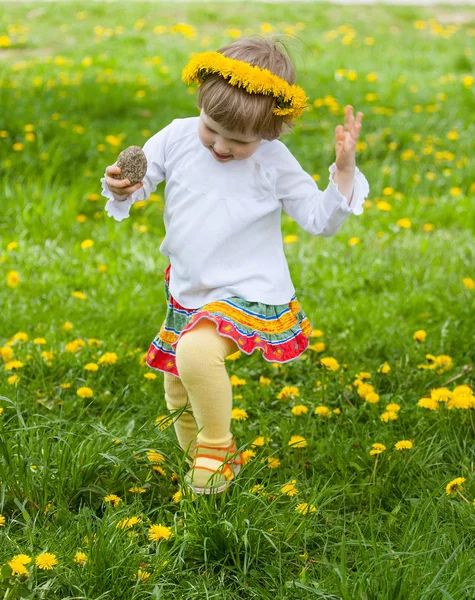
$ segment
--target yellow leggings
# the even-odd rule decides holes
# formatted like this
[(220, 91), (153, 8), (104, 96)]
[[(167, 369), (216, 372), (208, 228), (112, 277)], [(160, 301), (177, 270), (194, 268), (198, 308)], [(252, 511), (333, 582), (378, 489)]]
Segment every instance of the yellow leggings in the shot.
[(165, 401), (169, 411), (183, 410), (178, 418), (171, 412), (178, 441), (183, 450), (192, 456), (196, 443), (219, 446), (230, 443), (232, 436), (230, 429), (232, 406), (232, 386), (225, 365), (225, 358), (240, 349), (232, 339), (219, 335), (216, 330), (216, 324), (208, 319), (201, 319), (192, 329), (183, 334), (176, 347), (176, 364), (180, 377), (164, 372)]

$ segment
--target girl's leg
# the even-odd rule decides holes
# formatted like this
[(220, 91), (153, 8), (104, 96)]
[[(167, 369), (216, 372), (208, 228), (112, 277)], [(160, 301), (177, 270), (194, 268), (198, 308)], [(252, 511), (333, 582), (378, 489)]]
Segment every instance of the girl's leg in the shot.
[(232, 406), (232, 386), (225, 365), (225, 358), (240, 349), (232, 339), (224, 337), (218, 334), (214, 323), (206, 319), (202, 319), (189, 331), (184, 334), (178, 343), (176, 350), (176, 363), (180, 378), (188, 393), (188, 397), (198, 426), (197, 443), (205, 444), (218, 447), (225, 446), (231, 442), (232, 434), (230, 430)]
[(178, 417), (173, 415), (174, 426), (178, 441), (182, 449), (191, 457), (193, 457), (196, 437), (198, 431), (189, 401), (187, 392), (180, 378), (168, 373), (164, 373), (165, 398), (167, 407), (170, 411), (184, 410)]

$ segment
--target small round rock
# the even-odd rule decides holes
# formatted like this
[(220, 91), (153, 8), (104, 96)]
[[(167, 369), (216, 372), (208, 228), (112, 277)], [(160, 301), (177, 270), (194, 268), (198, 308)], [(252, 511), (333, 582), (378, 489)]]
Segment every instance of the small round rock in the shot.
[(147, 159), (145, 154), (139, 146), (130, 146), (120, 153), (117, 159), (116, 166), (121, 169), (121, 173), (111, 175), (111, 177), (117, 180), (129, 179), (131, 186), (141, 182), (147, 171)]

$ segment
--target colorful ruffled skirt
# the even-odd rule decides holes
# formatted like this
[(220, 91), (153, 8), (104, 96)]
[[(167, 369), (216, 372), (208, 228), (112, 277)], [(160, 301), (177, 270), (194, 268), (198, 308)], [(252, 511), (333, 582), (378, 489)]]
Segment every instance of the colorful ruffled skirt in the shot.
[(307, 349), (313, 329), (295, 295), (288, 304), (270, 305), (258, 302), (250, 302), (240, 297), (232, 297), (209, 303), (194, 309), (182, 307), (170, 294), (169, 285), (171, 263), (165, 269), (165, 289), (168, 302), (166, 316), (159, 332), (151, 344), (146, 357), (146, 364), (152, 368), (179, 377), (175, 358), (178, 341), (184, 333), (192, 328), (200, 319), (205, 318), (215, 323), (218, 334), (231, 338), (236, 342), (241, 351), (249, 355), (258, 348), (266, 361), (284, 363), (295, 359)]

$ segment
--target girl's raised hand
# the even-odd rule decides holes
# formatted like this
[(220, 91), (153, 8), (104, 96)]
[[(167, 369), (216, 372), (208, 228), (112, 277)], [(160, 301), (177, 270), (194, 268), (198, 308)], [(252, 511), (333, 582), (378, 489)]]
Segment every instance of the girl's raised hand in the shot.
[(336, 143), (335, 147), (336, 155), (336, 165), (338, 170), (353, 173), (356, 165), (356, 159), (355, 155), (356, 149), (356, 144), (361, 130), (363, 117), (363, 112), (358, 112), (355, 120), (353, 113), (353, 106), (347, 105), (345, 109), (345, 119), (344, 126), (338, 125), (335, 130), (335, 137)]
[(106, 167), (106, 172), (105, 181), (110, 190), (115, 194), (125, 196), (130, 194), (143, 187), (143, 183), (140, 182), (132, 186), (130, 185), (130, 181), (126, 179), (122, 180), (118, 180), (111, 177), (111, 175), (120, 174), (122, 170), (117, 166), (117, 162), (112, 165)]

